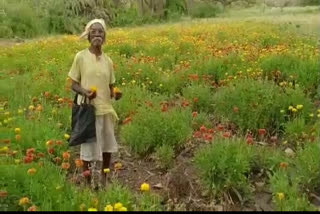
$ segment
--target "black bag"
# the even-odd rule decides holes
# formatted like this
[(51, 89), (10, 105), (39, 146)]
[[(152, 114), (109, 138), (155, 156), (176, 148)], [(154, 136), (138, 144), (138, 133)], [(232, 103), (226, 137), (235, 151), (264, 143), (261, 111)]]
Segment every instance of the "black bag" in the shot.
[(87, 97), (84, 98), (84, 103), (82, 99), (79, 106), (77, 103), (78, 95), (78, 93), (77, 92), (74, 99), (74, 103), (72, 109), (72, 118), (71, 125), (72, 131), (69, 144), (71, 146), (75, 146), (83, 143), (87, 143), (95, 141), (96, 137), (95, 116), (94, 106), (92, 105)]

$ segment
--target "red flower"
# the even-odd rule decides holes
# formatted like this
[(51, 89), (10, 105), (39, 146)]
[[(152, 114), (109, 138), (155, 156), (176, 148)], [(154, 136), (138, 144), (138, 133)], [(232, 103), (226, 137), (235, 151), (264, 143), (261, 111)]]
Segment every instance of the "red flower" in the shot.
[(24, 159), (24, 163), (31, 163), (33, 161), (33, 157), (31, 156), (25, 156)]
[(90, 174), (90, 170), (87, 170), (82, 173), (84, 177), (86, 177), (90, 176), (91, 172)]
[(259, 129), (258, 132), (260, 136), (262, 136), (266, 134), (266, 130), (264, 129)]
[(273, 143), (277, 141), (277, 136), (273, 136), (270, 138)]
[(231, 132), (224, 132), (223, 137), (228, 138), (232, 137), (231, 136)]
[(194, 98), (193, 100), (196, 104), (198, 102), (198, 98)]
[(162, 104), (162, 108), (161, 111), (164, 112), (168, 111), (168, 107), (165, 103), (163, 106)]
[(219, 123), (217, 127), (219, 131), (223, 131), (224, 129), (223, 125), (220, 124)]
[(205, 140), (207, 141), (211, 141), (213, 138), (211, 134), (205, 134)]
[(196, 138), (200, 138), (202, 134), (201, 133), (200, 131), (196, 131), (193, 136)]
[(63, 141), (61, 140), (57, 140), (56, 143), (56, 145), (60, 145), (59, 146), (63, 144)]
[(193, 112), (192, 114), (193, 118), (197, 117), (198, 113), (197, 112)]
[(45, 157), (45, 154), (43, 153), (38, 153), (38, 157), (41, 158)]
[(200, 131), (203, 133), (205, 133), (207, 129), (206, 128), (203, 124), (200, 128)]
[(61, 163), (61, 158), (59, 157), (57, 157), (54, 159), (57, 164)]
[(27, 149), (26, 153), (27, 155), (32, 154), (36, 151), (35, 150), (34, 148), (29, 148), (31, 149)]
[(215, 133), (214, 132), (214, 129), (208, 129), (208, 133), (211, 134)]
[(55, 150), (54, 152), (54, 148), (49, 148), (48, 151), (49, 154), (54, 154)]
[(253, 143), (253, 138), (251, 137), (247, 137), (247, 140), (246, 141), (248, 145), (252, 145)]

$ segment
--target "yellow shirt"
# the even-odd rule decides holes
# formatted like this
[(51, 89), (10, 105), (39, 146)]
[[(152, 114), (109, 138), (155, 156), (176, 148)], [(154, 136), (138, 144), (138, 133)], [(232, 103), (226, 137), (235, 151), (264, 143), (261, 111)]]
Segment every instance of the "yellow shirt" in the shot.
[[(111, 59), (103, 53), (102, 55), (97, 58), (94, 54), (89, 51), (89, 49), (85, 49), (77, 53), (74, 59), (72, 66), (68, 75), (70, 78), (79, 83), (85, 89), (89, 90), (94, 86), (97, 88), (96, 97), (91, 100), (91, 104), (93, 104), (95, 108), (95, 115), (103, 115), (111, 113), (114, 117), (115, 120), (118, 120), (118, 116), (112, 106), (112, 100), (110, 96), (110, 91), (109, 84), (115, 84), (115, 79), (113, 67), (113, 63)], [(82, 96), (80, 94), (78, 97), (78, 104), (82, 100)]]

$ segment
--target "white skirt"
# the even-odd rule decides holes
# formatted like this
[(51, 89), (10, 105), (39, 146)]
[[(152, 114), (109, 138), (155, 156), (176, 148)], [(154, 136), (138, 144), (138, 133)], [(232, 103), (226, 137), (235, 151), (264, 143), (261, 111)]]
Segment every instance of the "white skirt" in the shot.
[(111, 114), (104, 114), (106, 115), (96, 116), (96, 140), (93, 142), (85, 143), (81, 144), (80, 155), (81, 160), (88, 161), (101, 161), (103, 160), (102, 155), (102, 153), (114, 153), (118, 151), (118, 146), (115, 138), (114, 131), (114, 124), (113, 115)]

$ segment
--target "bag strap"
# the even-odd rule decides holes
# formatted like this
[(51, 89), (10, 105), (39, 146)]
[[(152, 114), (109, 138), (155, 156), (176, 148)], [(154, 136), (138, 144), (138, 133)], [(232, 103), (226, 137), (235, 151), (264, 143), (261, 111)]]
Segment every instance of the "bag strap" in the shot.
[[(81, 98), (80, 104), (84, 102), (83, 101), (85, 102), (83, 103), (90, 104), (90, 100), (87, 96), (83, 95), (82, 96), (82, 100)], [(76, 93), (74, 100), (74, 104), (78, 105), (77, 104), (77, 102), (79, 93)]]

